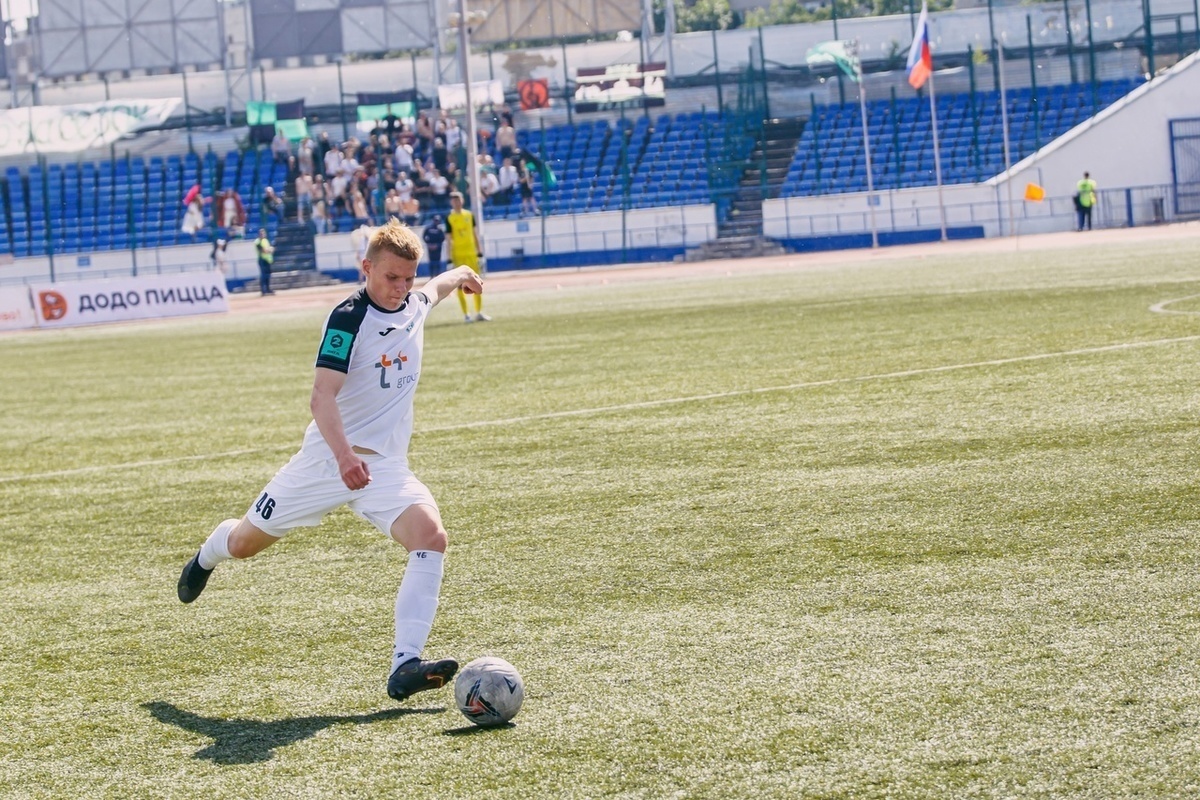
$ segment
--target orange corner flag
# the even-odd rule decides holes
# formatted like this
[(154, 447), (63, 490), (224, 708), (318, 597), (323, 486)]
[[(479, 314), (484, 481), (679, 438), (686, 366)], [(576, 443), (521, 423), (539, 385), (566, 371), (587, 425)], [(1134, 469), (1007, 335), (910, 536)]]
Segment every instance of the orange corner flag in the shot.
[(1029, 201), (1040, 202), (1045, 199), (1045, 191), (1043, 187), (1033, 183), (1028, 183), (1025, 189), (1024, 199)]

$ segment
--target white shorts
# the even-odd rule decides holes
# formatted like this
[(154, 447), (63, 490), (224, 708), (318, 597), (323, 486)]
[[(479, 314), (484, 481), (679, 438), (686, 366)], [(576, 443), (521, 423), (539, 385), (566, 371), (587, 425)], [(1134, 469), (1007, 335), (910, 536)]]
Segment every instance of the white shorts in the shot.
[(420, 504), (438, 508), (429, 489), (415, 477), (403, 460), (377, 455), (362, 456), (370, 471), (371, 481), (363, 490), (349, 490), (343, 482), (335, 459), (316, 459), (301, 450), (279, 470), (247, 511), (247, 520), (268, 534), (280, 537), (293, 528), (318, 525), (325, 515), (342, 505), (346, 505), (356, 514), (371, 523), (386, 535), (390, 535), (392, 523), (411, 505)]

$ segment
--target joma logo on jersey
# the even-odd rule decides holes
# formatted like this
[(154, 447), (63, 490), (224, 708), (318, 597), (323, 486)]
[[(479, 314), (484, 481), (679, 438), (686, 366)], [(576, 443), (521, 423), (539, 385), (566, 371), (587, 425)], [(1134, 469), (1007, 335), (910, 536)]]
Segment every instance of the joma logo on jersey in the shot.
[[(391, 388), (393, 384), (388, 380), (389, 370), (394, 366), (397, 373), (402, 372), (405, 364), (409, 359), (402, 352), (393, 357), (385, 353), (381, 355), (379, 360), (374, 366), (379, 369), (380, 387), (384, 389)], [(408, 381), (402, 380), (398, 380), (396, 384), (398, 386), (402, 385)]]

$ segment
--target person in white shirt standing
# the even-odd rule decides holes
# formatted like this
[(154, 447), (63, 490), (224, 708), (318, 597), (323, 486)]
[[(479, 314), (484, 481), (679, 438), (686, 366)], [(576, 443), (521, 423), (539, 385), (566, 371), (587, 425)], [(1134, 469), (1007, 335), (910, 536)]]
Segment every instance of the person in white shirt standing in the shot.
[(511, 200), (513, 191), (516, 187), (520, 179), (520, 174), (510, 158), (505, 158), (499, 171), (498, 178), (500, 196), (496, 199), (502, 203), (507, 205)]
[(423, 247), (415, 232), (394, 220), (374, 232), (362, 264), (367, 284), (335, 308), (328, 317), (320, 341), (310, 404), (313, 416), (299, 452), (274, 476), (241, 519), (228, 519), (219, 524), (183, 569), (178, 584), (178, 598), (186, 604), (198, 599), (215, 567), (230, 559), (249, 559), (296, 527), (314, 525), (343, 504), (406, 548), (410, 556), (395, 602), (395, 639), (387, 692), (400, 701), (417, 692), (443, 686), (458, 670), (454, 659), (423, 660), (421, 656), (437, 609), (448, 537), (432, 494), (410, 471), (406, 456), (413, 427), (413, 402), (422, 368), (424, 324), (431, 308), (457, 289), (482, 293), (482, 278), (468, 267), (460, 267), (432, 279), (418, 291), (412, 290)]

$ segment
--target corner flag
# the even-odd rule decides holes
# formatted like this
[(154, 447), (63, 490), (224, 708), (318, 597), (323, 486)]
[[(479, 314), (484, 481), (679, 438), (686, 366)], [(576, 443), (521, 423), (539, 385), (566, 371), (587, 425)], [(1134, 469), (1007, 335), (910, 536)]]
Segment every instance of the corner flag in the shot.
[(922, 7), (915, 31), (915, 37), (910, 49), (907, 60), (908, 81), (914, 89), (920, 89), (932, 73), (933, 69), (929, 39), (927, 5), (923, 0)]

